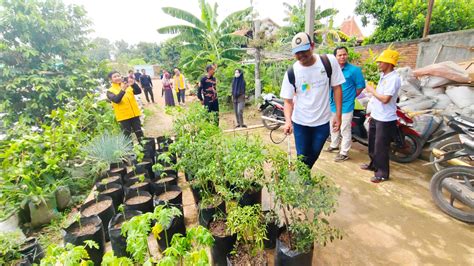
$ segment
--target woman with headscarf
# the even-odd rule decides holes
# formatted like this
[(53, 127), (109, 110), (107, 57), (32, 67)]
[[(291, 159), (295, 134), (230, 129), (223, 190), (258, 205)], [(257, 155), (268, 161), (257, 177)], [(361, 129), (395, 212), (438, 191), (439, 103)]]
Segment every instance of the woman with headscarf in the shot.
[(243, 112), (245, 104), (245, 94), (246, 84), (244, 78), (243, 71), (240, 69), (236, 69), (235, 72), (234, 77), (232, 81), (232, 95), (235, 114), (236, 116), (237, 124), (236, 128), (244, 128), (248, 127), (244, 124), (243, 117)]
[(165, 105), (168, 106), (175, 106), (174, 98), (173, 94), (172, 85), (170, 78), (170, 74), (168, 72), (164, 72), (163, 78), (162, 81), (164, 94), (165, 100)]

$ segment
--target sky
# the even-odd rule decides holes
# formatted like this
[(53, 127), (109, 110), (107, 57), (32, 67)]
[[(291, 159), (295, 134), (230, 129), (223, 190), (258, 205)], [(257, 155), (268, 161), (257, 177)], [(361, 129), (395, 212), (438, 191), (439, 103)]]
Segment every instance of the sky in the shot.
[[(93, 23), (92, 29), (95, 30), (91, 37), (101, 37), (106, 38), (112, 41), (123, 40), (130, 44), (135, 44), (139, 42), (155, 42), (159, 43), (170, 37), (169, 35), (158, 34), (157, 29), (164, 26), (179, 24), (181, 20), (176, 19), (163, 13), (161, 8), (167, 6), (183, 9), (199, 17), (200, 15), (198, 0), (109, 0), (63, 0), (68, 4), (75, 4), (84, 6), (88, 14)], [(254, 0), (254, 5), (261, 19), (266, 18), (270, 18), (281, 26), (286, 24), (283, 20), (285, 17), (283, 2), (291, 4), (297, 4), (298, 0)], [(339, 26), (345, 18), (355, 15), (354, 11), (357, 0), (315, 0), (317, 6), (324, 8), (337, 8), (339, 11), (334, 20), (334, 25)], [(218, 6), (218, 21), (220, 21), (228, 15), (234, 12), (250, 6), (250, 0), (208, 0), (208, 2), (213, 4), (217, 2)], [(370, 26), (363, 28), (359, 18), (355, 18), (364, 35), (368, 36), (372, 32), (374, 27)]]

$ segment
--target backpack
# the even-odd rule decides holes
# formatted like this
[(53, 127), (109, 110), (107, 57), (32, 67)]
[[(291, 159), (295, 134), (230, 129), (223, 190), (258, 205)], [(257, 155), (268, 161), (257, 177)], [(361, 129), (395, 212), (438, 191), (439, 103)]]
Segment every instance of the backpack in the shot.
[[(319, 55), (319, 57), (321, 60), (327, 75), (329, 81), (329, 85), (330, 85), (332, 73), (332, 68), (328, 58), (326, 54), (321, 54), (323, 55)], [(288, 69), (287, 71), (288, 77), (290, 84), (292, 84), (295, 89), (295, 93), (297, 89), (296, 87), (295, 76), (293, 65), (291, 65)]]

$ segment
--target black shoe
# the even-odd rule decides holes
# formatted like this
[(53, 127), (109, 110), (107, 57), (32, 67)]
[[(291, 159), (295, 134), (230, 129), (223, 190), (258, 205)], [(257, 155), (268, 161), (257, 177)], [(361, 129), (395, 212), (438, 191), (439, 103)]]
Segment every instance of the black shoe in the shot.
[(370, 181), (374, 183), (378, 183), (383, 182), (388, 180), (390, 178), (380, 177), (375, 176), (371, 178)]
[(360, 164), (360, 169), (370, 171), (375, 171), (375, 168), (371, 167), (370, 164), (362, 164), (361, 166)]
[(247, 126), (245, 125), (241, 125), (242, 128), (247, 128)]

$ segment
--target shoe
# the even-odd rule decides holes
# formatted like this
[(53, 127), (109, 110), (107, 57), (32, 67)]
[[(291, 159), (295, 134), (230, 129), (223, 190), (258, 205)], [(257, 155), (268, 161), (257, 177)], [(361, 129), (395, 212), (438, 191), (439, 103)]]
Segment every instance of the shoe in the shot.
[(360, 164), (360, 169), (370, 171), (375, 171), (375, 168), (369, 166), (371, 165), (367, 164), (362, 164), (361, 166)]
[(242, 128), (247, 128), (247, 126), (245, 125), (241, 125)]
[(237, 129), (241, 127), (242, 126), (238, 125), (233, 128), (236, 129)]
[(348, 160), (349, 158), (347, 155), (339, 154), (335, 157), (334, 161), (336, 162), (340, 162)]
[(328, 148), (324, 151), (329, 152), (331, 152), (339, 150), (339, 147), (334, 148), (330, 146), (328, 146)]
[(375, 176), (371, 178), (370, 181), (374, 183), (378, 183), (383, 182), (388, 180), (388, 178), (382, 177), (377, 177)]

